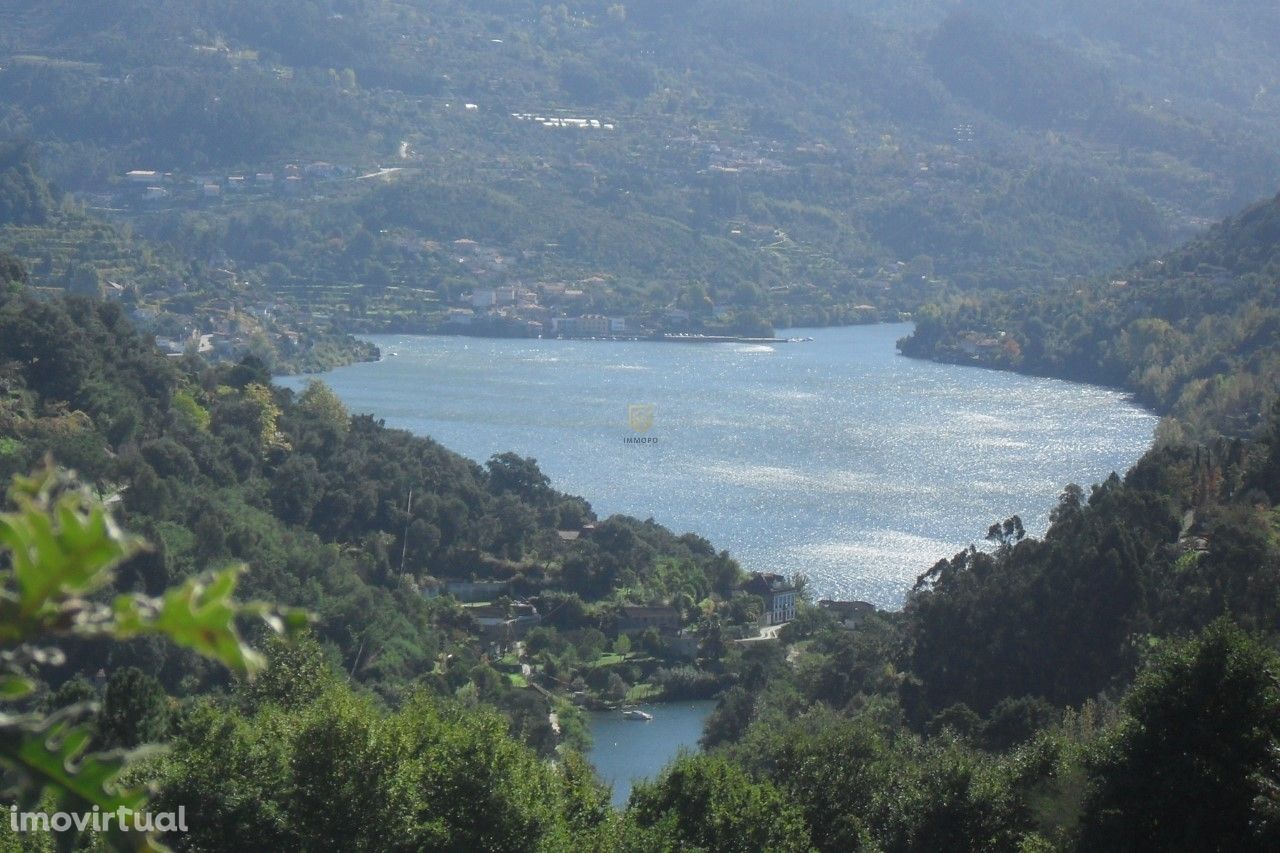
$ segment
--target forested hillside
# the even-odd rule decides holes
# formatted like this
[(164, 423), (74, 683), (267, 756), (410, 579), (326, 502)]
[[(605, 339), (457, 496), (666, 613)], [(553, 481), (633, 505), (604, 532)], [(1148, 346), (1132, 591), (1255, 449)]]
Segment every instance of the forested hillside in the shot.
[[(358, 329), (431, 327), (472, 288), (549, 281), (584, 293), (579, 302), (543, 306), (655, 319), (663, 307), (688, 305), (737, 327), (865, 320), (910, 310), (947, 287), (1038, 287), (1068, 276), (1101, 272), (1166, 247), (1280, 182), (1276, 134), (1280, 67), (1265, 35), (1277, 29), (1275, 10), (1181, 2), (1151, 10), (1046, 2), (1014, 17), (995, 4), (801, 2), (578, 4), (277, 0), (273, 2), (127, 0), (93, 5), (4, 0), (0, 10), (0, 133), (35, 140), (57, 183), (191, 256), (210, 257), (287, 301)], [(502, 263), (475, 262), (452, 244), (472, 240)], [(155, 194), (122, 179), (129, 170), (154, 173)], [(306, 169), (320, 163), (333, 180), (313, 181)]]
[(261, 309), (265, 297), (258, 288), (212, 260), (178, 252), (174, 247), (138, 236), (127, 223), (114, 223), (88, 211), (45, 179), (32, 143), (0, 144), (0, 250), (8, 261), (20, 264), (33, 293), (48, 296), (69, 294), (117, 304), (139, 331), (160, 341), (171, 354), (193, 353), (224, 360), (252, 354), (278, 373), (320, 370), (353, 360), (377, 358), (376, 348), (339, 331), (326, 319)]
[[(299, 395), (270, 385), (270, 374), (255, 358), (211, 368), (199, 358), (167, 359), (133, 329), (118, 307), (82, 299), (38, 301), (26, 290), (22, 265), (0, 254), (0, 271), (9, 282), (0, 300), (0, 478), (34, 470), (48, 454), (111, 499), (120, 519), (154, 547), (121, 567), (116, 588), (153, 593), (209, 568), (241, 560), (254, 568), (244, 582), (247, 594), (307, 608), (318, 616), (314, 636), (341, 671), (392, 701), (426, 685), (446, 696), (470, 683), (483, 699), (506, 708), (514, 731), (540, 750), (555, 748), (546, 700), (528, 691), (518, 663), (513, 678), (494, 668), (511, 645), (484, 632), (477, 618), (509, 618), (513, 599), (535, 602), (546, 621), (528, 640), (533, 665), (524, 673), (601, 696), (635, 688), (655, 694), (682, 679), (716, 689), (715, 654), (704, 673), (653, 635), (637, 637), (635, 650), (613, 648), (620, 604), (673, 603), (682, 621), (710, 620), (718, 626), (745, 621), (737, 564), (695, 535), (678, 536), (654, 523), (619, 517), (597, 521), (586, 501), (553, 490), (534, 462), (507, 453), (479, 466), (426, 439), (387, 429), (368, 416), (351, 418), (331, 391), (317, 383)], [(192, 696), (220, 685), (219, 676), (189, 654), (136, 643), (113, 652), (95, 644), (75, 648), (65, 667), (47, 676), (53, 689), (72, 674), (138, 669), (177, 696)], [(440, 593), (446, 580), (502, 583), (501, 596), (475, 611)]]
[(1144, 403), (1176, 418), (1167, 429), (1202, 436), (1221, 434), (1244, 437), (1263, 427), (1280, 382), (1280, 199), (1253, 206), (1172, 253), (1106, 277), (1067, 286), (948, 300), (920, 311), (915, 333), (900, 343), (903, 353), (986, 365), (1129, 388)]

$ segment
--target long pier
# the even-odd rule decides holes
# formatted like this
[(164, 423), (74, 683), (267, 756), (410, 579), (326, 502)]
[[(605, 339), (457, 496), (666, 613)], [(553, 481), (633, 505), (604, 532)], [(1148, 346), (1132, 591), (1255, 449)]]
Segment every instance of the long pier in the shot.
[(667, 333), (651, 339), (665, 342), (682, 343), (735, 343), (758, 344), (774, 344), (791, 342), (786, 338), (706, 335), (687, 334), (687, 335)]

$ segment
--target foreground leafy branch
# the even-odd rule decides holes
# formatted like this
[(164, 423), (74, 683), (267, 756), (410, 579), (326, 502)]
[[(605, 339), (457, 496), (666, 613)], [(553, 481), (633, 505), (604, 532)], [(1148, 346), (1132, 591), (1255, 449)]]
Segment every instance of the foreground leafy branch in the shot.
[[(18, 701), (36, 688), (28, 672), (41, 663), (60, 663), (61, 652), (43, 644), (61, 637), (122, 640), (144, 635), (159, 635), (225, 665), (239, 675), (250, 677), (264, 666), (262, 657), (242, 641), (235, 622), (244, 617), (260, 618), (274, 631), (289, 635), (308, 623), (304, 612), (233, 600), (236, 583), (246, 567), (236, 566), (189, 580), (157, 597), (125, 593), (109, 604), (92, 597), (111, 582), (115, 567), (144, 548), (142, 541), (118, 529), (103, 503), (67, 473), (50, 468), (31, 478), (16, 478), (8, 496), (15, 510), (0, 515), (0, 701)], [(123, 789), (115, 782), (128, 757), (121, 752), (84, 755), (90, 740), (90, 725), (76, 722), (93, 708), (78, 705), (53, 715), (0, 712), (0, 762), (19, 777), (18, 799), (25, 804), (35, 803), (48, 792), (65, 809), (137, 810), (146, 804), (144, 792)], [(117, 845), (146, 850), (159, 849), (147, 834), (117, 832), (109, 838)]]

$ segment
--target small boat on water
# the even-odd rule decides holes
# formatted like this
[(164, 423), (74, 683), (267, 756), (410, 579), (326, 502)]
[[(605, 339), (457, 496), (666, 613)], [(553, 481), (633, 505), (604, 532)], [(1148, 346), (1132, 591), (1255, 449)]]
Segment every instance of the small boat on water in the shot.
[(654, 718), (652, 715), (638, 709), (624, 709), (622, 712), (624, 717), (629, 720), (646, 721), (650, 721)]

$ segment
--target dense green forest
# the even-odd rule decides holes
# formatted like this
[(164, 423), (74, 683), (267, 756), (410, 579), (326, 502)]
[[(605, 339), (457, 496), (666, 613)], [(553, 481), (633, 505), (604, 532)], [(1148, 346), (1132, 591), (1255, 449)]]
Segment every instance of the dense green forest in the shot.
[[(1280, 181), (1275, 132), (1280, 69), (1267, 36), (1278, 28), (1276, 10), (1183, 1), (1159, 8), (1042, 2), (1014, 17), (997, 5), (903, 0), (852, 5), (831, 0), (549, 5), (515, 2), (277, 0), (273, 2), (130, 0), (93, 5), (5, 0), (0, 15), (0, 135), (37, 140), (48, 172), (60, 186), (189, 257), (209, 259), (300, 309), (335, 318), (349, 329), (430, 328), (452, 302), (475, 287), (536, 282), (582, 283), (583, 301), (561, 308), (645, 317), (669, 306), (715, 304), (744, 328), (858, 321), (912, 310), (942, 288), (1040, 286), (1068, 276), (1102, 272), (1169, 246)], [(285, 168), (319, 162), (336, 178), (285, 191)], [(452, 242), (473, 239), (504, 261), (498, 265), (463, 263)], [(130, 170), (156, 171), (154, 199), (122, 178)]]
[(1131, 390), (1141, 402), (1175, 418), (1165, 428), (1174, 435), (1245, 437), (1264, 427), (1280, 381), (1280, 196), (1252, 207), (1170, 254), (1138, 264), (1108, 277), (1042, 289), (941, 300), (918, 313), (916, 331), (900, 345), (908, 355), (979, 364), (1117, 386)]

